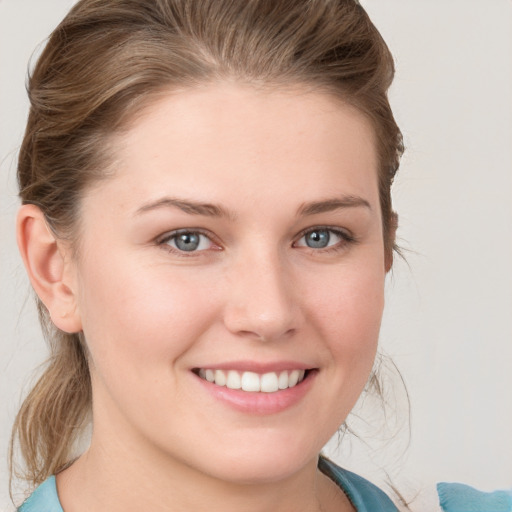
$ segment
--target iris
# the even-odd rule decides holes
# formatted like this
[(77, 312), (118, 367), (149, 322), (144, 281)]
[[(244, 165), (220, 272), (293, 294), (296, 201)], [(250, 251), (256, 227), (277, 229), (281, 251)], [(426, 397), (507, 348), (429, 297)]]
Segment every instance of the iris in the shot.
[(190, 233), (184, 233), (180, 234), (175, 237), (175, 244), (177, 248), (183, 251), (192, 251), (196, 250), (199, 246), (200, 242), (200, 234), (194, 233), (188, 232)]
[(323, 248), (328, 246), (330, 239), (330, 234), (328, 230), (322, 229), (323, 230), (315, 230), (310, 232), (305, 235), (305, 241), (307, 246), (313, 248)]

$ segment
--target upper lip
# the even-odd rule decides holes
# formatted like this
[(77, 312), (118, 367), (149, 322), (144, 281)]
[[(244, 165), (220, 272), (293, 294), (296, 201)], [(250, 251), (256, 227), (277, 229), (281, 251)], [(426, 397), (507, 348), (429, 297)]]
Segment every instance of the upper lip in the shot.
[(263, 374), (271, 372), (278, 372), (288, 370), (307, 370), (314, 369), (314, 366), (300, 362), (294, 361), (283, 361), (267, 362), (265, 363), (252, 360), (239, 360), (235, 361), (228, 361), (220, 363), (210, 364), (195, 367), (192, 369), (230, 370), (234, 370), (242, 372), (248, 371), (260, 374)]

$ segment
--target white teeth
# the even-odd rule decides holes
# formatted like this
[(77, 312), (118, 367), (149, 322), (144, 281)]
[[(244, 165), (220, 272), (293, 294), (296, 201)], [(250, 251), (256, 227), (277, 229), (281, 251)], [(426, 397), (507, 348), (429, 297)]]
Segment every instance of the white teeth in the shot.
[(215, 383), (220, 386), (225, 386), (226, 384), (226, 376), (223, 370), (215, 370)]
[(219, 386), (225, 386), (233, 390), (241, 389), (248, 392), (260, 392), (271, 393), (294, 387), (305, 378), (305, 370), (296, 370), (276, 372), (269, 372), (261, 375), (254, 372), (239, 372), (235, 370), (223, 370), (199, 369), (197, 373), (201, 378)]
[(242, 386), (241, 382), (241, 378), (238, 372), (231, 369), (228, 373), (226, 383), (226, 387), (230, 388), (231, 389), (240, 389)]
[(298, 383), (300, 371), (298, 370), (294, 370), (290, 373), (289, 378), (288, 386), (290, 387), (293, 387)]
[(278, 386), (280, 390), (289, 388), (288, 387), (288, 372), (286, 371), (282, 371), (279, 376), (278, 382)]
[(261, 391), (263, 392), (270, 393), (278, 391), (279, 388), (278, 383), (278, 378), (276, 373), (273, 372), (262, 375), (261, 380)]
[(244, 391), (253, 392), (259, 392), (261, 388), (260, 379), (259, 375), (255, 373), (251, 372), (243, 372), (241, 380), (241, 386)]

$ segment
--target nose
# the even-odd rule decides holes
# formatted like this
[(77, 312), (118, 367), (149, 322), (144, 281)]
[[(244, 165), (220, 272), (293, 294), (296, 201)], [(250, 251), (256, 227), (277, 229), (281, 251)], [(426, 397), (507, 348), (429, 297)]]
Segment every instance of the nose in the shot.
[(227, 284), (227, 300), (225, 304), (224, 322), (228, 330), (240, 336), (265, 341), (274, 341), (291, 336), (299, 327), (301, 317), (290, 269), (277, 255), (260, 254), (244, 259), (232, 268)]

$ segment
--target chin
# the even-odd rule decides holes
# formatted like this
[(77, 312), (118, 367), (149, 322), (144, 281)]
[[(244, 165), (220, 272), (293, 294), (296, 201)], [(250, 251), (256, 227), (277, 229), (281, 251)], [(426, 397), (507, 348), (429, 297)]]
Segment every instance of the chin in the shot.
[[(315, 464), (320, 450), (311, 451), (311, 447), (307, 450), (294, 444), (290, 445), (289, 440), (279, 446), (264, 446), (264, 443), (252, 444), (252, 449), (234, 450), (225, 450), (222, 455), (202, 460), (204, 472), (217, 479), (236, 484), (269, 484), (285, 480), (295, 474), (309, 464)], [(204, 465), (205, 460), (213, 460), (217, 463)]]

